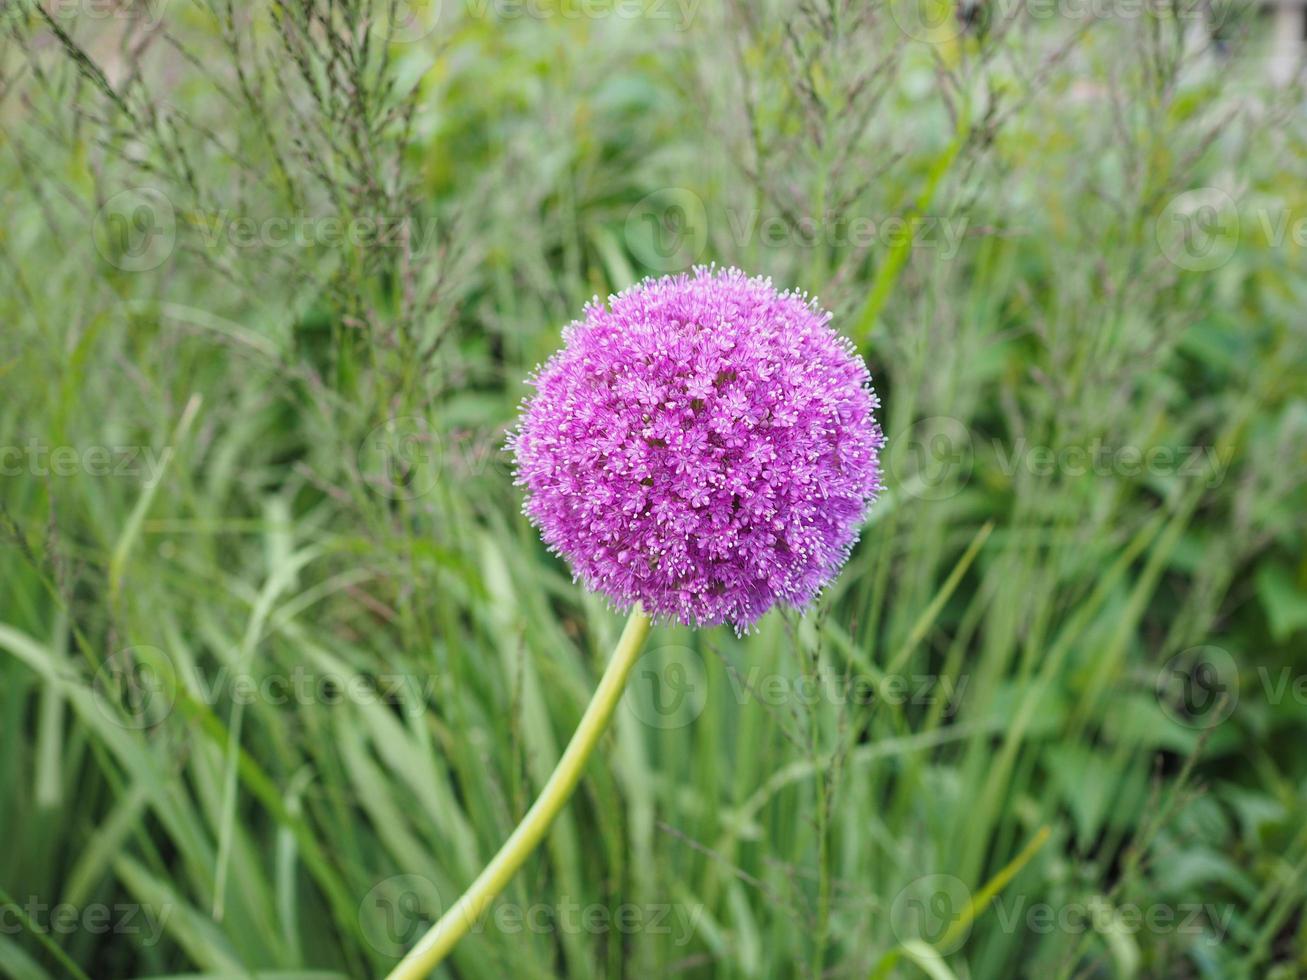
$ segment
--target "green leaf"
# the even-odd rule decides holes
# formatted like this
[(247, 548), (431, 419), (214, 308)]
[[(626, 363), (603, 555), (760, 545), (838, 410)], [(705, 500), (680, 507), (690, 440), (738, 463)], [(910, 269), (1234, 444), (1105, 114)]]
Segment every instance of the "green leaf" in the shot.
[(1307, 625), (1307, 592), (1283, 563), (1264, 563), (1256, 575), (1256, 591), (1269, 620), (1272, 635), (1277, 642), (1284, 642), (1293, 634)]

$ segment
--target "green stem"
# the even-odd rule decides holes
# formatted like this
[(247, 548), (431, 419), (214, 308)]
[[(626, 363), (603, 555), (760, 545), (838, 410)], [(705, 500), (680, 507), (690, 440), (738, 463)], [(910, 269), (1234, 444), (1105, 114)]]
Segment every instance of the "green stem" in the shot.
[(532, 807), (504, 845), (469, 888), (408, 953), (388, 976), (388, 980), (416, 980), (427, 977), (482, 915), (543, 838), (575, 788), (587, 762), (609, 722), (650, 629), (651, 621), (637, 604), (631, 614), (597, 688), (559, 762)]
[(870, 288), (867, 301), (850, 331), (850, 335), (859, 346), (864, 346), (878, 322), (880, 315), (916, 240), (916, 231), (923, 217), (931, 206), (940, 183), (967, 142), (969, 129), (965, 110), (959, 121), (955, 137), (934, 162), (928, 172), (926, 182), (915, 204), (909, 213), (907, 233), (893, 244), (887, 256), (877, 269)]

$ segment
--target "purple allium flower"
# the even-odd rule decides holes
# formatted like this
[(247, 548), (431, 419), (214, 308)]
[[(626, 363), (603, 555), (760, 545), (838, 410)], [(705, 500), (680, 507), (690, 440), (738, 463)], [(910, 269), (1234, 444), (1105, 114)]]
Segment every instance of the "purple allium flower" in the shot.
[(516, 454), (517, 482), (528, 490), (524, 509), (549, 547), (570, 562), (575, 576), (625, 609), (638, 600), (650, 615), (676, 618), (689, 626), (729, 622), (745, 630), (778, 601), (802, 608), (832, 579), (847, 558), (869, 506), (879, 490), (878, 452), (883, 440), (873, 414), (878, 405), (867, 369), (852, 344), (829, 327), (830, 316), (800, 295), (778, 292), (767, 278), (747, 278), (741, 271), (699, 268), (692, 274), (645, 281), (602, 304), (596, 298), (564, 333), (565, 346), (532, 377), (537, 393), (527, 401), (509, 446)]

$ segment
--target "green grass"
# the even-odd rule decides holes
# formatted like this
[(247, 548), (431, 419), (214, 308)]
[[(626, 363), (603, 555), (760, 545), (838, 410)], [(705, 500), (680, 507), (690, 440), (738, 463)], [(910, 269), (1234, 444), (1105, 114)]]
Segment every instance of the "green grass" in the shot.
[[(531, 803), (579, 719), (622, 622), (575, 584), (525, 521), (502, 444), (530, 373), (588, 299), (696, 261), (737, 264), (818, 296), (865, 353), (883, 401), (887, 486), (844, 573), (807, 616), (775, 611), (750, 636), (658, 626), (598, 757), (542, 847), (438, 977), (1294, 977), (1306, 974), (1307, 657), (1305, 272), (1302, 89), (1266, 85), (1252, 19), (1229, 16), (1230, 53), (1185, 52), (1179, 41), (1194, 12), (1102, 22), (1017, 19), (932, 45), (905, 42), (885, 5), (699, 5), (689, 18), (488, 14), (447, 3), (429, 37), (406, 42), (360, 26), (358, 4), (214, 4), (168, 5), (159, 32), (125, 18), (44, 19), (22, 4), (3, 16), (0, 268), (0, 583), (0, 974), (16, 977), (380, 976), (477, 874)], [(906, 245), (890, 219), (917, 222)]]

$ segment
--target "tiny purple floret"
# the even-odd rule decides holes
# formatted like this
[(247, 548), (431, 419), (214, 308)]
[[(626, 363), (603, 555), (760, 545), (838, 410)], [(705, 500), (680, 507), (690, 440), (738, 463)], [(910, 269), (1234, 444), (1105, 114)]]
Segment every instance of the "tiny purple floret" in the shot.
[(643, 281), (603, 304), (596, 298), (564, 332), (564, 346), (531, 378), (537, 393), (527, 401), (509, 444), (516, 457), (517, 483), (528, 491), (524, 509), (550, 549), (569, 561), (575, 576), (625, 610), (637, 601), (653, 616), (702, 627), (727, 622), (745, 631), (775, 603), (806, 607), (845, 563), (880, 484), (878, 454), (883, 442), (868, 370), (851, 342), (829, 327), (830, 316), (802, 295), (777, 292), (768, 278), (750, 278), (738, 270), (696, 269), (693, 274)]

